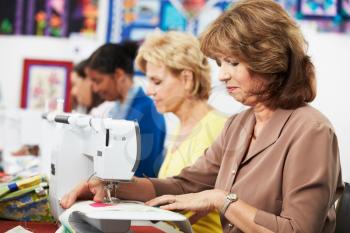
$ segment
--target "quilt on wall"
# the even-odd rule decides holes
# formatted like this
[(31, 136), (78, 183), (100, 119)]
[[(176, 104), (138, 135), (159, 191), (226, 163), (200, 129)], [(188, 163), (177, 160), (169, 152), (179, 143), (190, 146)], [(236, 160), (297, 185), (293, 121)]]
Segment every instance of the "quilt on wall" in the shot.
[(197, 35), (204, 27), (203, 25), (208, 23), (215, 19), (219, 15), (233, 2), (229, 0), (195, 0), (197, 1), (174, 0), (110, 0), (110, 4), (109, 21), (107, 37), (107, 42), (116, 42), (127, 39), (142, 40), (146, 34), (157, 28), (164, 31), (173, 30), (187, 31)]
[(67, 37), (72, 33), (80, 33), (86, 35), (95, 35), (98, 16), (98, 0), (2, 0), (0, 3), (0, 34), (15, 35), (31, 35), (42, 36), (63, 37)]

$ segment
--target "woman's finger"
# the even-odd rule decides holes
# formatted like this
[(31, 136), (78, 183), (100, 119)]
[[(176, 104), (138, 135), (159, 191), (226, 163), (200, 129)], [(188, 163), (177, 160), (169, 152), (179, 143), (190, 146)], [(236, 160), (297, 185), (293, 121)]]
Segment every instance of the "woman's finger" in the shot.
[(66, 209), (67, 203), (67, 199), (69, 198), (65, 195), (60, 201), (60, 206), (65, 209)]
[(105, 190), (102, 188), (95, 188), (93, 189), (94, 193), (93, 191), (94, 196), (93, 200), (96, 202), (103, 202), (104, 200), (105, 194)]
[(71, 194), (66, 195), (60, 200), (60, 204), (62, 207), (62, 208), (66, 209), (70, 207), (71, 207), (72, 204), (76, 201), (76, 197), (75, 195), (70, 193)]
[(174, 203), (176, 200), (176, 196), (174, 195), (165, 195), (158, 197), (151, 200), (145, 203), (146, 205), (153, 206), (158, 206), (170, 203)]
[(179, 202), (175, 202), (170, 204), (160, 206), (161, 209), (173, 211), (178, 210), (185, 210), (186, 208), (184, 204)]

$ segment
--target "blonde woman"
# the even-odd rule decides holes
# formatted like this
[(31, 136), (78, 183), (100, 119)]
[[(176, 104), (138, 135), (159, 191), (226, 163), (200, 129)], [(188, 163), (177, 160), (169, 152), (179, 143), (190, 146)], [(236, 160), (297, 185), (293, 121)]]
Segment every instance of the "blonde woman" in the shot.
[[(171, 177), (179, 174), (183, 168), (192, 165), (213, 142), (216, 138), (222, 129), (227, 118), (208, 105), (208, 99), (211, 85), (210, 78), (210, 68), (207, 60), (200, 50), (198, 39), (191, 35), (180, 32), (155, 32), (147, 37), (140, 49), (136, 58), (136, 64), (141, 71), (145, 72), (149, 80), (147, 94), (153, 97), (158, 111), (162, 113), (170, 112), (176, 115), (180, 119), (180, 124), (174, 135), (172, 135), (170, 144), (164, 161), (161, 167), (158, 177), (163, 178)], [(194, 232), (203, 233), (222, 232), (219, 216), (216, 211), (213, 211), (195, 222), (193, 226)], [(189, 217), (194, 213), (188, 212), (185, 214)]]

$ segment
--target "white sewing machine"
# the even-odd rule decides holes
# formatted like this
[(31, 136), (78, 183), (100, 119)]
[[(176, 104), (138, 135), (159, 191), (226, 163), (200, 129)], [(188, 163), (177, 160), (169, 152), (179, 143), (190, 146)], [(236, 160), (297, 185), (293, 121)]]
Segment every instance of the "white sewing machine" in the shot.
[[(69, 209), (63, 212), (58, 201), (67, 193), (72, 190), (75, 186), (93, 175), (112, 184), (131, 181), (140, 161), (140, 134), (138, 124), (131, 121), (94, 118), (90, 116), (77, 114), (67, 114), (61, 115), (49, 114), (44, 117), (50, 124), (54, 124), (51, 135), (53, 139), (51, 162), (50, 190), (49, 194), (52, 213), (65, 227), (77, 229), (83, 232), (128, 232), (139, 221), (151, 223), (150, 221), (172, 221), (177, 223), (184, 232), (191, 232), (191, 228), (187, 220), (183, 215), (147, 206), (141, 203), (126, 201), (102, 207), (93, 205), (91, 201), (78, 202)], [(107, 185), (106, 191), (112, 187)], [(165, 232), (179, 232), (170, 230)]]
[(140, 159), (140, 136), (138, 124), (133, 121), (92, 118), (91, 116), (76, 114), (57, 115), (53, 114), (48, 114), (46, 119), (56, 125), (55, 132), (52, 134), (55, 139), (52, 146), (50, 184), (50, 202), (53, 215), (57, 218), (63, 211), (59, 204), (59, 200), (81, 182), (93, 176), (113, 184), (120, 182), (125, 182), (131, 180), (138, 166)]

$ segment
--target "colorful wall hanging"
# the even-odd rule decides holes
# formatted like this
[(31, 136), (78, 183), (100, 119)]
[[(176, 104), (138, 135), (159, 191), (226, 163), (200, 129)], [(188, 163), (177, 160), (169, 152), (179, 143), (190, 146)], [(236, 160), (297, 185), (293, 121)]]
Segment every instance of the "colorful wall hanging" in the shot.
[(297, 13), (298, 9), (298, 3), (297, 5), (298, 0), (276, 0), (276, 2), (280, 3), (280, 4), (291, 16), (295, 17)]
[(98, 0), (2, 0), (0, 3), (0, 34), (28, 35), (62, 37), (67, 37), (72, 33), (80, 33), (86, 35), (95, 35), (98, 16)]
[(298, 0), (298, 11), (296, 15), (298, 19), (303, 20), (310, 20), (317, 23), (317, 30), (321, 32), (350, 33), (349, 18), (350, 20), (350, 0)]
[[(109, 0), (110, 7), (107, 37), (107, 42), (118, 42), (122, 40), (132, 39), (135, 40), (142, 40), (146, 34), (158, 28), (164, 31), (173, 30), (188, 31), (194, 34), (198, 34), (198, 25), (201, 23), (200, 14), (204, 9), (215, 8), (222, 12), (227, 8), (232, 1), (228, 0), (198, 0), (194, 1), (174, 0)], [(211, 20), (215, 20), (214, 16)]]
[(16, 7), (16, 2), (14, 1), (0, 1), (0, 35), (3, 34), (14, 34), (15, 27)]
[(298, 5), (298, 9), (299, 13), (302, 18), (319, 19), (323, 19), (332, 18), (336, 16), (337, 16), (339, 8), (338, 0), (299, 0)]
[(344, 17), (348, 19), (350, 18), (350, 0), (342, 0), (341, 3), (341, 11), (343, 12), (341, 12)]

